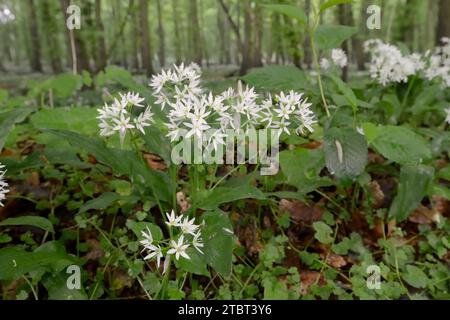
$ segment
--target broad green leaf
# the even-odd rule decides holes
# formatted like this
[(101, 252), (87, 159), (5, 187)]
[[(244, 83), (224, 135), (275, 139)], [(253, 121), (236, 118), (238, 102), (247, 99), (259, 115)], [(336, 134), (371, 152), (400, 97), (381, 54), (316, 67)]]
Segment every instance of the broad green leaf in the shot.
[(368, 136), (370, 143), (376, 150), (389, 160), (402, 164), (415, 164), (427, 159), (431, 158), (431, 151), (428, 142), (423, 138), (410, 129), (400, 126), (381, 126), (375, 127), (371, 124), (363, 124), (364, 131)]
[(428, 191), (432, 183), (434, 176), (434, 168), (422, 165), (416, 166), (403, 166), (401, 169), (398, 190), (397, 194), (392, 203), (388, 214), (399, 222), (405, 220), (409, 215), (419, 204)]
[(217, 211), (215, 212), (208, 212), (202, 215), (202, 219), (205, 223), (202, 232), (202, 236), (204, 243), (204, 252), (207, 263), (215, 270), (223, 276), (227, 276), (231, 274), (232, 260), (232, 256), (234, 247), (235, 239), (233, 232), (233, 228), (228, 216), (222, 212)]
[(205, 255), (200, 253), (194, 248), (188, 248), (186, 252), (191, 259), (185, 259), (183, 258), (175, 262), (177, 267), (181, 268), (186, 271), (191, 273), (200, 275), (209, 276), (209, 272), (207, 268), (207, 264)]
[(329, 8), (330, 8), (337, 5), (341, 4), (350, 3), (354, 1), (352, 0), (329, 0), (322, 4), (319, 9), (319, 13), (322, 13)]
[(149, 149), (149, 151), (158, 155), (162, 158), (168, 167), (171, 163), (171, 146), (169, 141), (159, 129), (153, 126), (145, 128), (145, 135), (142, 136)]
[(56, 244), (52, 241), (46, 243), (32, 252), (27, 251), (23, 248), (18, 246), (0, 249), (0, 280), (5, 280), (9, 281), (14, 280), (31, 271), (46, 271), (59, 272), (69, 265), (76, 264), (78, 263), (78, 258), (66, 255), (64, 248), (61, 244)]
[(368, 153), (368, 148), (364, 136), (359, 133), (355, 130), (351, 128), (337, 128), (333, 127), (325, 132), (324, 141), (324, 147), (326, 163), (328, 170), (339, 179), (344, 178), (355, 178), (363, 172), (367, 163)]
[(94, 199), (88, 201), (79, 209), (79, 213), (83, 213), (87, 211), (92, 209), (97, 210), (101, 210), (105, 209), (113, 203), (121, 198), (122, 197), (118, 194), (113, 192), (105, 192), (98, 197)]
[(143, 236), (142, 235), (142, 231), (148, 232), (147, 228), (149, 229), (151, 233), (154, 240), (158, 241), (162, 240), (163, 236), (162, 229), (161, 231), (160, 227), (155, 224), (148, 222), (139, 222), (129, 219), (128, 219), (126, 223), (126, 226), (131, 230), (132, 230), (139, 240), (142, 240)]
[(311, 149), (297, 148), (293, 150), (285, 150), (281, 152), (279, 156), (281, 169), (287, 179), (287, 183), (296, 187), (301, 194), (305, 194), (319, 187), (331, 185), (332, 181), (326, 177), (320, 177), (320, 173), (325, 165), (324, 154), (323, 149)]
[(9, 134), (14, 127), (15, 124), (24, 121), (27, 117), (33, 110), (32, 108), (27, 108), (24, 107), (20, 108), (16, 108), (12, 110), (0, 113), (0, 152), (4, 145)]
[(83, 288), (77, 289), (69, 289), (67, 285), (67, 279), (71, 276), (67, 272), (63, 271), (58, 274), (53, 275), (49, 275), (43, 278), (42, 282), (48, 293), (48, 300), (85, 300), (88, 298)]
[(339, 90), (344, 96), (348, 103), (352, 108), (354, 113), (356, 113), (358, 108), (358, 101), (352, 89), (343, 81), (338, 77), (332, 74), (328, 74), (328, 77), (331, 78), (334, 83), (335, 83)]
[(285, 4), (267, 4), (269, 5), (264, 5), (264, 7), (270, 10), (287, 16), (298, 21), (303, 24), (306, 24), (307, 20), (306, 14), (305, 14), (303, 10), (302, 10), (296, 6)]
[(212, 191), (203, 193), (203, 198), (198, 205), (198, 207), (207, 210), (211, 210), (217, 208), (219, 205), (243, 199), (252, 198), (261, 200), (266, 199), (265, 195), (261, 191), (255, 187), (247, 185), (243, 185), (235, 188), (218, 187)]
[(293, 66), (271, 65), (260, 68), (251, 69), (249, 73), (242, 77), (242, 80), (250, 86), (252, 86), (259, 90), (263, 90), (271, 92), (276, 91), (303, 90), (307, 85), (307, 77), (303, 71)]
[(95, 134), (98, 130), (98, 121), (97, 119), (98, 113), (95, 108), (81, 107), (75, 107), (73, 108), (66, 108), (44, 109), (40, 110), (31, 116), (30, 120), (34, 127), (40, 129), (61, 129), (68, 130), (83, 134), (90, 135)]
[(123, 150), (112, 148), (108, 148), (104, 142), (98, 138), (88, 137), (71, 131), (63, 130), (46, 129), (45, 132), (49, 132), (68, 141), (72, 145), (81, 148), (95, 157), (99, 162), (111, 167), (113, 171), (117, 176), (126, 175), (135, 183), (144, 188), (150, 188), (161, 201), (171, 201), (171, 181), (166, 172), (151, 170), (139, 155), (134, 152), (127, 150)]
[(340, 47), (343, 42), (348, 39), (358, 31), (356, 27), (340, 25), (321, 25), (317, 27), (314, 36), (314, 40), (316, 45), (319, 49), (326, 50)]
[(402, 275), (403, 279), (410, 285), (416, 288), (425, 288), (427, 285), (429, 280), (426, 274), (419, 268), (413, 265), (407, 265), (406, 268), (406, 272), (403, 272)]
[(24, 225), (28, 225), (43, 229), (44, 230), (50, 232), (54, 232), (54, 229), (52, 223), (47, 219), (43, 217), (37, 216), (23, 216), (21, 217), (15, 217), (6, 219), (0, 222), (0, 226), (11, 226)]
[(329, 244), (333, 242), (333, 231), (330, 226), (329, 226), (325, 223), (322, 221), (318, 221), (313, 223), (313, 227), (315, 231), (315, 233), (314, 237), (321, 243), (325, 244)]

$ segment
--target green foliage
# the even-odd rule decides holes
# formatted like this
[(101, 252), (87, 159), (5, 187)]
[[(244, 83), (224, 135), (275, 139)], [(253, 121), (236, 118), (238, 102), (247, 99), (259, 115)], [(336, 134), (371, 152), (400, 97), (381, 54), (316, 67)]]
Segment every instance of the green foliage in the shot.
[(340, 25), (319, 25), (315, 31), (314, 36), (314, 40), (316, 45), (318, 49), (326, 50), (340, 47), (341, 44), (355, 34), (358, 30), (356, 27)]
[(308, 82), (308, 78), (304, 71), (292, 66), (271, 65), (260, 68), (253, 69), (241, 79), (250, 86), (252, 86), (259, 90), (269, 91), (274, 92), (278, 91), (299, 90), (303, 90)]
[(376, 126), (370, 123), (365, 123), (363, 126), (366, 137), (370, 145), (374, 147), (377, 151), (389, 160), (402, 164), (414, 164), (431, 158), (431, 152), (428, 144), (426, 140), (412, 130), (402, 126), (381, 126), (383, 125)]
[(205, 224), (202, 235), (205, 245), (204, 250), (205, 254), (204, 256), (208, 264), (215, 270), (224, 276), (229, 276), (232, 269), (232, 257), (235, 241), (233, 231), (233, 227), (227, 215), (219, 211), (214, 211), (212, 212), (208, 212), (202, 215), (202, 220)]
[(325, 157), (328, 170), (339, 179), (348, 178), (354, 178), (363, 173), (365, 167), (367, 163), (368, 151), (367, 145), (364, 136), (359, 133), (355, 130), (351, 128), (338, 128), (334, 127), (326, 130), (324, 138), (324, 145)]
[(0, 222), (0, 226), (10, 226), (27, 225), (37, 227), (49, 232), (54, 232), (54, 229), (52, 223), (47, 219), (43, 217), (35, 216), (23, 216), (21, 217), (9, 218), (4, 220)]
[(395, 217), (397, 221), (404, 221), (412, 211), (416, 208), (428, 191), (434, 178), (434, 169), (431, 167), (420, 165), (418, 166), (403, 166), (400, 173), (400, 177), (397, 196), (394, 199), (390, 208), (389, 213), (390, 217)]

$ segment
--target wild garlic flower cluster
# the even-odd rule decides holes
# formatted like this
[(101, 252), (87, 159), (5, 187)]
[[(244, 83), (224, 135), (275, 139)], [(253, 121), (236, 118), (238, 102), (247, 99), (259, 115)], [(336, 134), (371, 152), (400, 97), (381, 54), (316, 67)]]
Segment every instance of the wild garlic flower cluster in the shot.
[[(111, 136), (117, 132), (119, 133), (121, 145), (123, 145), (127, 132), (131, 130), (138, 130), (144, 134), (145, 134), (144, 128), (150, 126), (153, 121), (153, 114), (151, 111), (149, 106), (145, 107), (143, 104), (144, 98), (140, 97), (138, 93), (129, 92), (125, 94), (120, 94), (120, 99), (115, 98), (111, 105), (105, 104), (103, 108), (97, 109), (100, 115), (97, 117), (100, 121), (99, 127), (100, 127), (100, 136)], [(136, 115), (133, 111), (133, 107), (143, 108), (145, 110)]]
[(370, 76), (384, 86), (394, 82), (398, 83), (403, 82), (407, 82), (409, 76), (416, 74), (419, 71), (423, 69), (423, 63), (420, 55), (415, 53), (410, 55), (403, 55), (399, 49), (399, 48), (391, 44), (385, 43), (378, 39), (372, 39), (364, 42), (364, 51), (370, 54), (371, 58), (369, 69)]
[(345, 51), (339, 48), (335, 48), (337, 49), (332, 49), (331, 54), (331, 61), (330, 63), (330, 59), (325, 58), (325, 57), (321, 59), (320, 63), (321, 69), (325, 71), (329, 69), (333, 66), (335, 66), (339, 68), (343, 68), (347, 66), (348, 62), (347, 53), (346, 55)]
[(427, 80), (432, 80), (436, 79), (440, 80), (445, 87), (450, 87), (450, 38), (445, 37), (441, 39), (443, 46), (437, 47), (432, 54), (429, 50), (424, 56), (425, 63), (426, 69), (425, 67), (424, 75)]
[(2, 201), (6, 199), (6, 195), (9, 191), (8, 187), (8, 183), (5, 181), (4, 177), (6, 173), (6, 170), (4, 170), (5, 166), (0, 163), (0, 206), (4, 206), (3, 205)]
[(189, 260), (191, 258), (186, 251), (191, 247), (195, 248), (199, 253), (203, 254), (202, 249), (204, 245), (201, 235), (201, 226), (194, 223), (195, 218), (189, 219), (189, 217), (181, 215), (177, 216), (172, 209), (170, 214), (166, 212), (166, 223), (172, 238), (159, 241), (154, 240), (151, 231), (147, 227), (147, 232), (142, 231), (143, 240), (140, 240), (140, 244), (144, 247), (142, 252), (146, 252), (144, 260), (156, 259), (156, 263), (158, 268), (160, 267), (162, 258), (164, 259), (163, 268), (163, 274), (167, 271), (171, 257), (174, 256), (176, 261), (182, 258)]
[(200, 86), (200, 70), (197, 65), (182, 66), (175, 66), (172, 70), (164, 71), (152, 78), (150, 85), (153, 89), (156, 102), (163, 110), (167, 105), (169, 108), (166, 126), (171, 142), (175, 142), (182, 138), (196, 137), (202, 140), (203, 144), (216, 150), (218, 146), (223, 145), (227, 130), (231, 129), (236, 131), (263, 128), (279, 129), (279, 133), (284, 132), (289, 133), (288, 127), (296, 125), (297, 132), (313, 131), (312, 125), (316, 122), (314, 115), (310, 108), (311, 104), (300, 94), (292, 91), (287, 94), (281, 93), (274, 98), (263, 99), (255, 92), (254, 88), (245, 87), (239, 81), (237, 89), (230, 88), (218, 95), (207, 93)]

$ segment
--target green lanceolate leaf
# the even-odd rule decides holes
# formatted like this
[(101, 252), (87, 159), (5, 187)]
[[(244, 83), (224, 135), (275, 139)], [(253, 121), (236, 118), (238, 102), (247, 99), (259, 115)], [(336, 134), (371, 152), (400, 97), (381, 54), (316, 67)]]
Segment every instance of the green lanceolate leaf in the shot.
[(114, 173), (118, 176), (126, 175), (143, 188), (150, 186), (156, 197), (163, 201), (171, 201), (171, 181), (166, 172), (157, 171), (150, 168), (148, 166), (138, 154), (132, 151), (112, 148), (107, 147), (105, 143), (99, 139), (82, 135), (72, 131), (48, 129), (44, 130), (68, 141), (72, 145), (80, 148), (92, 155), (100, 162), (110, 167)]
[(242, 80), (249, 85), (254, 87), (259, 90), (276, 91), (303, 90), (308, 83), (308, 79), (305, 73), (301, 70), (293, 66), (270, 65), (260, 68), (252, 69), (249, 73), (242, 77)]
[(434, 169), (428, 166), (421, 165), (417, 166), (403, 166), (400, 173), (400, 179), (397, 194), (393, 201), (388, 214), (399, 222), (405, 220), (409, 215), (419, 204), (426, 194), (432, 183), (434, 176)]
[(339, 90), (344, 96), (347, 101), (347, 103), (351, 106), (354, 113), (356, 113), (358, 108), (358, 101), (352, 89), (343, 81), (338, 77), (332, 74), (328, 74), (327, 76), (332, 79), (333, 82), (335, 83)]
[(198, 205), (198, 207), (207, 210), (211, 210), (216, 208), (220, 205), (226, 203), (232, 202), (238, 200), (252, 198), (261, 200), (266, 198), (263, 192), (255, 187), (247, 185), (232, 188), (224, 187), (219, 187), (210, 192), (204, 193), (203, 198)]
[(332, 128), (325, 131), (324, 142), (324, 147), (326, 164), (329, 171), (339, 179), (344, 178), (349, 178), (353, 179), (362, 173), (367, 163), (368, 153), (368, 148), (364, 136), (359, 133), (355, 130), (351, 128)]
[(202, 236), (204, 243), (204, 253), (206, 261), (209, 265), (223, 276), (227, 276), (231, 273), (232, 261), (232, 255), (234, 247), (235, 239), (233, 232), (233, 228), (228, 216), (225, 213), (218, 211), (208, 212), (202, 215), (202, 219), (205, 224), (202, 230)]
[(0, 222), (0, 226), (7, 226), (28, 225), (33, 226), (44, 230), (50, 232), (54, 232), (54, 229), (52, 223), (47, 219), (43, 217), (37, 216), (24, 216), (20, 217), (15, 217), (6, 219)]
[(323, 13), (327, 9), (340, 4), (344, 4), (353, 2), (353, 0), (329, 0), (322, 4), (319, 9), (319, 13)]
[(332, 181), (326, 177), (320, 177), (320, 173), (325, 165), (324, 152), (322, 148), (318, 149), (311, 149), (297, 148), (295, 149), (282, 151), (279, 156), (281, 169), (287, 179), (287, 183), (296, 187), (303, 195), (319, 187), (331, 185)]
[(285, 15), (298, 21), (303, 24), (306, 24), (307, 20), (306, 14), (305, 14), (303, 10), (300, 9), (296, 6), (285, 4), (269, 4), (264, 6), (266, 9)]
[(319, 49), (326, 50), (335, 48), (339, 47), (344, 41), (348, 39), (356, 33), (358, 29), (356, 27), (340, 25), (321, 25), (317, 27), (317, 28), (314, 34), (314, 40), (316, 45)]
[(80, 207), (79, 212), (79, 213), (83, 213), (93, 209), (96, 210), (101, 210), (105, 209), (113, 203), (121, 198), (122, 197), (118, 194), (113, 192), (105, 192), (98, 197), (94, 199), (87, 201), (84, 205)]
[(369, 142), (376, 150), (389, 160), (402, 164), (415, 164), (427, 159), (431, 158), (431, 151), (428, 142), (423, 138), (410, 129), (402, 126), (376, 126), (370, 123), (365, 123), (363, 126), (364, 131)]
[(0, 249), (0, 280), (14, 280), (31, 271), (46, 271), (59, 272), (69, 265), (79, 263), (78, 259), (67, 254), (62, 244), (56, 241), (50, 241), (39, 247), (33, 252), (25, 251), (25, 249), (19, 246)]
[(10, 132), (13, 128), (15, 124), (24, 121), (27, 117), (34, 109), (22, 107), (24, 108), (16, 108), (10, 111), (2, 112), (0, 114), (0, 150), (2, 149)]

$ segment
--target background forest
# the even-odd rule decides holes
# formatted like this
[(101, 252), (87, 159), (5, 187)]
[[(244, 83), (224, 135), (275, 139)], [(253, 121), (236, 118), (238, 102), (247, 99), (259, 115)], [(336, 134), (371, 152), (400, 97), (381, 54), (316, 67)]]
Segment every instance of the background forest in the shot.
[[(319, 299), (450, 299), (450, 0), (4, 0), (0, 0), (0, 299), (8, 300), (73, 299)], [(192, 162), (192, 154), (173, 156), (180, 143), (218, 154), (218, 162)], [(261, 140), (275, 142), (275, 159), (258, 156), (255, 162), (238, 148), (259, 146)], [(224, 141), (230, 131), (244, 134), (257, 130), (271, 136), (240, 139), (231, 134), (231, 148)], [(223, 146), (233, 161), (224, 163)]]
[[(152, 74), (157, 70), (172, 63), (193, 62), (203, 66), (229, 66), (231, 71), (243, 74), (250, 68), (270, 64), (293, 64), (300, 68), (310, 68), (312, 59), (308, 36), (296, 19), (265, 9), (262, 5), (271, 3), (290, 4), (302, 9), (308, 15), (311, 11), (311, 2), (326, 2), (319, 0), (290, 1), (210, 0), (157, 0), (153, 1), (139, 0), (88, 0), (77, 2), (81, 9), (81, 30), (74, 30), (74, 37), (78, 74), (83, 70), (97, 73), (110, 64), (121, 66), (134, 73)], [(349, 4), (343, 4), (332, 8), (321, 16), (321, 23), (358, 26), (358, 34), (343, 44), (345, 51), (349, 52), (350, 61), (359, 70), (364, 69), (363, 41), (372, 38), (379, 38), (388, 43), (401, 43), (413, 51), (424, 51), (433, 48), (442, 37), (449, 34), (450, 24), (447, 15), (450, 10), (448, 0), (362, 0)], [(72, 53), (69, 30), (65, 26), (68, 0), (56, 0), (12, 1), (2, 0), (0, 5), (3, 9), (1, 21), (1, 48), (0, 71), (10, 74), (21, 74), (31, 72), (59, 73), (72, 68)], [(383, 26), (379, 31), (366, 29), (367, 7), (374, 4), (381, 7)]]

